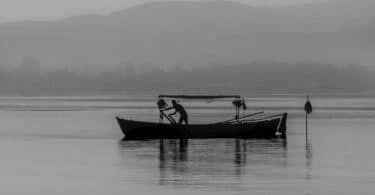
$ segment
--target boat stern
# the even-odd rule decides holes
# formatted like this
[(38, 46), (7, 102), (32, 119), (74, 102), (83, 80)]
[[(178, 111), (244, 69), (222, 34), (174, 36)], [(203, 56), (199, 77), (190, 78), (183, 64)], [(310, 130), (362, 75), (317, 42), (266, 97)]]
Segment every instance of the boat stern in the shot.
[(287, 119), (288, 113), (283, 113), (281, 117), (280, 122), (278, 126), (277, 132), (279, 135), (280, 136), (284, 138), (287, 136)]

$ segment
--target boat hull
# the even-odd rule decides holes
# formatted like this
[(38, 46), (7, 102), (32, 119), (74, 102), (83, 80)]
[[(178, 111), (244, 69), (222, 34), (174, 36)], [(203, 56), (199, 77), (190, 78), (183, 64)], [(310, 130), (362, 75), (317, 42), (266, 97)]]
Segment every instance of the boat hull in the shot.
[(258, 120), (239, 123), (223, 123), (201, 124), (182, 125), (174, 124), (169, 124), (146, 122), (128, 120), (117, 117), (115, 117), (121, 129), (125, 136), (124, 139), (130, 140), (149, 139), (179, 139), (183, 138), (187, 139), (196, 138), (200, 139), (211, 138), (265, 138), (286, 137), (286, 130), (287, 112), (279, 116), (281, 117), (267, 118)]

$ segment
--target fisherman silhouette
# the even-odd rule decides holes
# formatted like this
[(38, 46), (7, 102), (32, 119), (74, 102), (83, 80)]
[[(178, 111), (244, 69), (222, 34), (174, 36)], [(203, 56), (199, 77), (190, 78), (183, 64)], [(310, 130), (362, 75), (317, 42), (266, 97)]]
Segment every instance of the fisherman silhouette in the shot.
[(168, 115), (171, 117), (176, 114), (179, 113), (180, 119), (179, 117), (179, 122), (177, 123), (182, 124), (182, 122), (185, 122), (186, 125), (188, 125), (188, 116), (186, 111), (184, 107), (180, 104), (178, 104), (176, 100), (172, 100), (172, 107), (165, 109), (166, 110), (175, 109), (175, 112), (171, 114)]

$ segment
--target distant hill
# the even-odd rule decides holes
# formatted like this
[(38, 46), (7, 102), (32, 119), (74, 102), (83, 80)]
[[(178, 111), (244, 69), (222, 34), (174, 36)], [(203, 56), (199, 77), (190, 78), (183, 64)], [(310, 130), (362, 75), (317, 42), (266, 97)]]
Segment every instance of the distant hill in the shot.
[(137, 6), (105, 16), (93, 15), (73, 17), (61, 20), (46, 22), (27, 22), (9, 23), (0, 25), (0, 66), (18, 65), (23, 57), (31, 57), (39, 59), (44, 67), (71, 67), (85, 71), (109, 69), (121, 66), (130, 60), (135, 64), (172, 65), (189, 66), (211, 64), (244, 64), (252, 61), (267, 60), (297, 61), (306, 60), (341, 63), (351, 63), (356, 62), (370, 64), (374, 63), (375, 39), (370, 38), (375, 32), (375, 13), (370, 11), (375, 9), (375, 4), (370, 0), (364, 0), (352, 1), (352, 6), (343, 0), (324, 3), (284, 7), (252, 7), (239, 3), (224, 1), (200, 2), (167, 2), (149, 3)]
[[(359, 95), (374, 94), (375, 71), (370, 71), (365, 67), (355, 65), (339, 67), (327, 64), (320, 64), (315, 62), (309, 63), (300, 62), (296, 63), (268, 62), (264, 61), (247, 64), (203, 67), (186, 70), (177, 69), (167, 71), (155, 67), (150, 71), (138, 74), (125, 74), (121, 71), (103, 72), (97, 75), (84, 75), (64, 69), (40, 73), (27, 66), (18, 71), (6, 72), (0, 72), (0, 95), (12, 96), (17, 95), (66, 95), (101, 94), (117, 94), (125, 92), (138, 92), (159, 93), (166, 92), (194, 94), (220, 93), (225, 94), (239, 93), (246, 95), (284, 93), (282, 94), (298, 93), (302, 94), (308, 92), (315, 94), (321, 93), (328, 94), (338, 94), (347, 93)], [(23, 64), (33, 64), (37, 67), (38, 63), (29, 58)]]

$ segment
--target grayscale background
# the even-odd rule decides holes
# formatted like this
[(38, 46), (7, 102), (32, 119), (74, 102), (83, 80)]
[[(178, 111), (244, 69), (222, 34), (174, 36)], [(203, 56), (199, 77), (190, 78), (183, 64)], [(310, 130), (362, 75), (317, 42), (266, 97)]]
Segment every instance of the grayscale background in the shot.
[[(375, 135), (375, 0), (261, 0), (215, 1), (103, 0), (0, 0), (0, 194), (152, 194), (304, 194), (308, 195), (345, 194), (372, 194), (375, 190), (375, 169), (373, 152)], [(176, 94), (240, 94), (247, 98), (248, 112), (289, 112), (287, 140), (237, 139), (190, 140), (182, 151), (178, 140), (169, 140), (161, 151), (159, 140), (121, 142), (122, 134), (115, 120), (115, 116), (146, 121), (158, 121), (157, 96), (163, 93)], [(190, 123), (203, 123), (219, 121), (234, 117), (230, 101), (201, 102), (197, 101), (181, 101), (188, 111)], [(314, 108), (309, 120), (309, 134), (306, 140), (304, 104), (308, 93)]]

